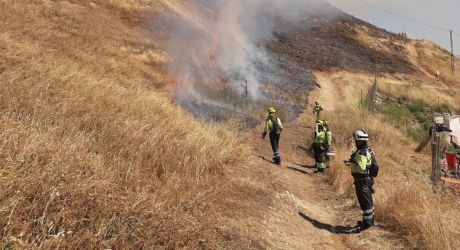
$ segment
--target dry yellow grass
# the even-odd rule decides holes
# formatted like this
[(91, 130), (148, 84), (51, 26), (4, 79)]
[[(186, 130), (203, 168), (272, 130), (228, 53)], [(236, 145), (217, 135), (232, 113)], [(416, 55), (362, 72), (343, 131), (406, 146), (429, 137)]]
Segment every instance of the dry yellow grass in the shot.
[(165, 57), (157, 48), (154, 41), (146, 39), (135, 23), (140, 21), (131, 17), (130, 11), (144, 7), (144, 1), (0, 1), (0, 131), (0, 245), (21, 248), (41, 247), (46, 249), (64, 246), (81, 249), (122, 247), (127, 248), (152, 248), (159, 245), (171, 248), (192, 246), (232, 247), (230, 242), (214, 230), (216, 211), (210, 208), (221, 201), (226, 188), (222, 169), (227, 166), (244, 163), (250, 151), (226, 125), (207, 125), (192, 118), (172, 103), (167, 90), (163, 90), (162, 74), (157, 69)]
[[(171, 102), (159, 68), (168, 59), (152, 39), (144, 35), (141, 18), (131, 12), (161, 5), (158, 1), (98, 0), (64, 1), (6, 0), (0, 2), (0, 136), (0, 245), (23, 249), (41, 247), (45, 249), (63, 247), (83, 249), (106, 248), (179, 248), (187, 246), (193, 248), (243, 248), (249, 244), (234, 228), (221, 227), (226, 221), (217, 213), (230, 210), (222, 201), (234, 187), (230, 187), (222, 168), (246, 163), (250, 150), (227, 125), (208, 125), (193, 119)], [(458, 201), (432, 192), (427, 177), (428, 156), (410, 156), (415, 145), (377, 117), (356, 110), (355, 101), (359, 93), (351, 82), (367, 82), (357, 75), (354, 79), (344, 79), (346, 88), (338, 88), (349, 106), (336, 105), (336, 112), (327, 114), (336, 133), (337, 145), (341, 145), (337, 159), (344, 159), (352, 148), (349, 135), (353, 129), (361, 126), (372, 133), (374, 146), (382, 166), (382, 174), (377, 183), (378, 217), (410, 235), (411, 246), (435, 249), (455, 248), (459, 246)], [(352, 184), (348, 171), (337, 162), (333, 171), (336, 189), (343, 194), (352, 194)]]
[(460, 245), (460, 219), (457, 215), (460, 208), (458, 197), (447, 192), (434, 192), (429, 181), (430, 169), (430, 159), (429, 155), (414, 154), (416, 144), (408, 139), (399, 131), (386, 122), (384, 118), (357, 108), (360, 97), (359, 86), (366, 88), (372, 81), (370, 76), (366, 75), (343, 73), (320, 73), (318, 79), (335, 79), (328, 82), (328, 89), (334, 90), (335, 96), (346, 96), (346, 102), (334, 104), (334, 100), (339, 100), (339, 98), (322, 99), (321, 91), (318, 98), (325, 101), (325, 106), (332, 106), (335, 110), (325, 111), (324, 116), (332, 123), (338, 154), (334, 162), (332, 169), (333, 182), (337, 192), (355, 199), (354, 189), (349, 170), (341, 161), (347, 159), (354, 148), (351, 133), (358, 128), (366, 129), (371, 135), (371, 146), (375, 151), (382, 170), (376, 181), (376, 196), (377, 220), (391, 227), (396, 231), (404, 233), (411, 247), (416, 248), (439, 249), (457, 249)]
[(419, 40), (421, 41), (416, 41), (411, 44), (415, 49), (417, 53), (417, 59), (422, 67), (433, 75), (435, 74), (436, 70), (439, 70), (441, 77), (449, 86), (456, 85), (458, 86), (460, 83), (459, 77), (460, 73), (460, 67), (457, 66), (460, 65), (460, 60), (456, 59), (456, 77), (452, 77), (452, 73), (450, 65), (450, 53), (439, 46), (431, 42), (423, 40)]
[[(381, 91), (396, 97), (405, 97), (413, 100), (422, 101), (427, 104), (433, 106), (438, 104), (438, 98), (440, 104), (446, 104), (455, 109), (460, 110), (460, 102), (457, 100), (460, 95), (460, 66), (460, 60), (456, 60), (457, 65), (456, 70), (456, 77), (452, 76), (450, 65), (450, 52), (433, 43), (425, 40), (409, 40), (389, 35), (383, 36), (375, 36), (364, 26), (355, 25), (353, 28), (356, 32), (356, 37), (362, 44), (379, 52), (389, 55), (405, 55), (407, 59), (418, 72), (412, 75), (400, 74), (393, 74), (384, 76), (379, 79), (379, 87)], [(441, 81), (436, 81), (435, 74), (436, 70), (439, 70), (441, 77)]]

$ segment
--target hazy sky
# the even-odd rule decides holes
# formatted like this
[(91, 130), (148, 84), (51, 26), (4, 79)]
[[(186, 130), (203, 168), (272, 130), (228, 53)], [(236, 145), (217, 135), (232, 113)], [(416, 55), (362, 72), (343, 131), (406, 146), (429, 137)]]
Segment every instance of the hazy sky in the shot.
[(458, 34), (454, 34), (454, 53), (460, 56), (460, 0), (325, 0), (333, 5), (358, 18), (371, 23), (377, 26), (396, 33), (403, 31), (407, 33), (410, 38), (421, 38), (433, 41), (450, 51), (450, 43), (449, 32), (434, 28), (395, 16), (371, 6), (372, 5), (411, 19), (435, 26), (453, 30)]

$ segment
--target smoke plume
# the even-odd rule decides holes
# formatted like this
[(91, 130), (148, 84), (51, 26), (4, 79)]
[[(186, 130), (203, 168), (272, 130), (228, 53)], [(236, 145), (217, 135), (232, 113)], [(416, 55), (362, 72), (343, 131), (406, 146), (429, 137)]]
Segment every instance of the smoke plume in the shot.
[(169, 2), (163, 2), (174, 13), (166, 18), (157, 20), (167, 31), (165, 47), (171, 58), (171, 62), (168, 66), (168, 72), (175, 80), (174, 96), (178, 102), (190, 109), (202, 108), (203, 105), (218, 107), (235, 110), (235, 100), (243, 100), (243, 102), (257, 102), (266, 98), (261, 89), (265, 83), (279, 80), (269, 73), (276, 71), (276, 61), (271, 58), (265, 48), (265, 44), (273, 39), (273, 31), (276, 23), (282, 20), (298, 21), (305, 17), (317, 14), (319, 6), (318, 1), (286, 0), (197, 0), (186, 2), (182, 5), (175, 5)]

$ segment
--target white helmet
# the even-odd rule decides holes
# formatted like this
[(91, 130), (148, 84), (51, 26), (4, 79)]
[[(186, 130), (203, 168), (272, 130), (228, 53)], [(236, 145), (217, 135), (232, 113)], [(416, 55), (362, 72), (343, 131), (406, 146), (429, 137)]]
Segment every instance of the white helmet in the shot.
[(354, 137), (356, 141), (369, 141), (369, 135), (366, 131), (359, 129), (361, 130), (356, 130), (353, 134)]

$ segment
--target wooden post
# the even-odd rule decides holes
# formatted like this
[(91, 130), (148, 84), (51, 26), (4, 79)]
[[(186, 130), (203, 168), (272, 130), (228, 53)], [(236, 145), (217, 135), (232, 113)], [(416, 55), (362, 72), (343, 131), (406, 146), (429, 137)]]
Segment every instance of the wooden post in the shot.
[(440, 154), (439, 150), (440, 144), (440, 136), (438, 132), (437, 133), (436, 125), (433, 125), (432, 130), (431, 128), (432, 140), (432, 171), (431, 178), (433, 185), (437, 185), (439, 183), (440, 179), (440, 158), (439, 154)]
[(248, 80), (246, 80), (245, 83), (245, 97), (248, 97)]
[(453, 45), (453, 32), (454, 31), (450, 30), (450, 34), (451, 50), (451, 64), (452, 76), (455, 76), (455, 59)]
[(372, 102), (371, 106), (372, 108), (372, 112), (375, 112), (376, 110), (376, 102), (378, 90), (378, 86), (377, 77), (375, 77), (374, 82), (372, 93)]

